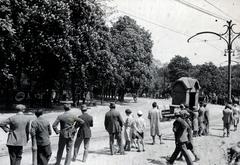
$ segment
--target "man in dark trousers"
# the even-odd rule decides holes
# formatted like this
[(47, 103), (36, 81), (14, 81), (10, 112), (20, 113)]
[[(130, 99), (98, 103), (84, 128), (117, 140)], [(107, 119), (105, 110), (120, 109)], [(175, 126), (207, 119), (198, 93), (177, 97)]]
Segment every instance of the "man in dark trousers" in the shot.
[(11, 117), (0, 123), (0, 127), (7, 133), (9, 133), (6, 146), (7, 145), (10, 158), (10, 165), (20, 165), (21, 163), (22, 156), (23, 150), (23, 145), (24, 147), (27, 143), (29, 139), (29, 133), (30, 129), (29, 125), (30, 121), (29, 117), (26, 116), (22, 113), (24, 112), (26, 107), (24, 105), (20, 104), (16, 106), (17, 114)]
[(104, 122), (105, 128), (109, 134), (109, 138), (110, 148), (111, 155), (114, 155), (114, 145), (113, 147), (114, 142), (114, 138), (117, 139), (118, 147), (119, 145), (119, 151), (123, 156), (124, 152), (122, 142), (121, 133), (123, 125), (123, 120), (119, 112), (117, 111), (116, 110), (115, 103), (110, 103), (110, 109), (105, 115), (105, 120)]
[(167, 159), (168, 164), (171, 165), (173, 164), (180, 152), (182, 153), (185, 158), (187, 165), (193, 165), (193, 163), (189, 154), (186, 147), (186, 143), (188, 142), (188, 135), (187, 130), (189, 126), (188, 125), (181, 117), (179, 113), (179, 112), (174, 115), (177, 117), (173, 124), (173, 130), (175, 137), (175, 141), (176, 147), (172, 155), (169, 159)]
[(75, 126), (75, 128), (79, 128), (77, 135), (77, 137), (74, 144), (74, 152), (73, 159), (71, 160), (75, 161), (82, 141), (84, 142), (84, 150), (82, 162), (86, 162), (87, 157), (88, 153), (89, 146), (91, 135), (91, 131), (90, 127), (94, 126), (93, 125), (93, 117), (88, 114), (87, 111), (88, 108), (87, 107), (84, 103), (81, 107), (82, 115), (78, 117), (81, 118), (83, 120), (84, 120), (85, 123), (82, 125), (77, 122)]
[[(70, 112), (71, 106), (70, 104), (65, 104), (64, 107), (65, 112), (63, 114), (59, 115), (55, 121), (52, 126), (56, 134), (59, 134), (60, 132), (58, 146), (56, 165), (60, 165), (60, 164), (62, 157), (63, 151), (66, 145), (66, 157), (64, 165), (70, 165), (71, 161), (71, 158), (72, 146), (75, 133), (75, 129), (74, 126), (75, 122), (80, 122), (78, 123), (83, 124), (84, 122), (83, 120), (79, 118), (75, 115)], [(60, 122), (60, 131), (57, 127)]]
[(231, 105), (229, 104), (228, 103), (225, 107), (225, 109), (223, 111), (223, 118), (222, 116), (223, 124), (223, 128), (224, 126), (223, 131), (223, 138), (226, 134), (227, 132), (227, 137), (229, 137), (230, 133), (230, 127), (232, 123), (233, 119), (233, 113), (231, 109), (232, 109)]
[(31, 135), (33, 140), (36, 140), (37, 148), (37, 164), (40, 165), (47, 165), (52, 153), (51, 149), (50, 138), (49, 138), (52, 132), (51, 133), (51, 128), (50, 124), (47, 120), (42, 117), (43, 111), (44, 110), (40, 109), (36, 111), (35, 114), (37, 118), (36, 120), (32, 121), (31, 128)]

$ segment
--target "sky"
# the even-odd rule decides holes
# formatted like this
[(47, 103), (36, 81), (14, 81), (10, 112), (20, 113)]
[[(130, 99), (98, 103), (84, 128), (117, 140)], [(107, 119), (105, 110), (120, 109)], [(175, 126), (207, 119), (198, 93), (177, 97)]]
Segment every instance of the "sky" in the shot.
[[(222, 66), (227, 65), (228, 56), (224, 56), (224, 50), (227, 49), (227, 45), (225, 41), (221, 40), (217, 36), (209, 34), (201, 35), (192, 39), (188, 44), (187, 39), (198, 32), (207, 31), (212, 31), (218, 33), (224, 33), (227, 27), (223, 27), (226, 23), (227, 20), (231, 20), (236, 25), (232, 27), (236, 32), (240, 32), (240, 0), (110, 0), (107, 5), (114, 8), (114, 14), (108, 16), (108, 21), (116, 21), (119, 16), (127, 15), (136, 20), (137, 24), (149, 31), (152, 35), (153, 45), (152, 53), (154, 58), (161, 61), (161, 63), (168, 63), (176, 54), (184, 57), (188, 57), (193, 65), (202, 64), (206, 62), (212, 62), (218, 66)], [(236, 39), (233, 44), (233, 49), (240, 45), (240, 39)], [(236, 55), (232, 57), (233, 63), (240, 62)], [(193, 7), (202, 10), (202, 12), (192, 8)]]

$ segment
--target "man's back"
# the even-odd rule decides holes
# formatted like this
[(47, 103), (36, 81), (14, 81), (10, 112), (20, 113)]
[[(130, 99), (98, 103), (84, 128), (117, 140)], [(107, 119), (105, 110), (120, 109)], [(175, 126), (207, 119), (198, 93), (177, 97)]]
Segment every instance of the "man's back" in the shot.
[(224, 123), (231, 123), (233, 118), (233, 113), (232, 112), (229, 108), (225, 108), (223, 111), (223, 119)]
[(35, 120), (33, 121), (31, 125), (32, 129), (31, 130), (31, 134), (36, 137), (37, 145), (44, 146), (48, 145), (50, 144), (50, 140), (49, 137), (51, 134), (51, 130), (50, 123), (42, 117), (41, 116), (39, 117)]
[(19, 113), (9, 118), (0, 125), (2, 125), (6, 128), (8, 124), (10, 126), (8, 139), (7, 141), (7, 145), (18, 146), (22, 146), (26, 145), (28, 139), (29, 127), (29, 121), (30, 121), (28, 117), (23, 114), (19, 114)]
[(119, 112), (114, 109), (113, 109), (109, 111), (108, 111), (105, 116), (105, 120), (104, 125), (105, 123), (105, 129), (110, 133), (114, 133), (121, 132), (121, 129), (123, 125), (123, 121), (121, 116)]
[(80, 116), (78, 117), (80, 118), (85, 121), (84, 122), (84, 123), (82, 126), (81, 124), (78, 132), (78, 136), (83, 136), (83, 138), (90, 138), (91, 136), (91, 131), (90, 127), (94, 126), (93, 125), (93, 117), (86, 113), (85, 113)]

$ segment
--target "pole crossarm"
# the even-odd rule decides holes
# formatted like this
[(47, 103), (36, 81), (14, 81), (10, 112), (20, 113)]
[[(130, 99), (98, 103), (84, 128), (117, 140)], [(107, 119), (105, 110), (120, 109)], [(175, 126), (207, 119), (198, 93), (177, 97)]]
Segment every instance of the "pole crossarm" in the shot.
[(203, 31), (205, 32), (200, 32), (194, 35), (187, 40), (188, 43), (192, 38), (193, 38), (199, 35), (204, 34), (212, 34), (216, 35), (222, 39), (228, 44), (229, 44), (227, 40), (228, 39), (226, 39), (221, 35), (223, 34), (219, 34), (215, 32), (207, 31)]
[(231, 44), (235, 41), (234, 40), (240, 36), (240, 33), (234, 33), (239, 35), (237, 35), (232, 39)]

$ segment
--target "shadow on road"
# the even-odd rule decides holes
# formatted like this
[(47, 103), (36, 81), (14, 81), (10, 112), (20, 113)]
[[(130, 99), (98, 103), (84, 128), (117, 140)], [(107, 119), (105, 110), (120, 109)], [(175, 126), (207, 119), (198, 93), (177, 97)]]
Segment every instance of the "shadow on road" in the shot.
[(152, 159), (147, 159), (147, 161), (151, 164), (164, 165), (166, 165), (165, 161)]
[(110, 153), (110, 149), (105, 147), (104, 149), (96, 150), (89, 150), (89, 153), (97, 154), (104, 155), (112, 155)]

